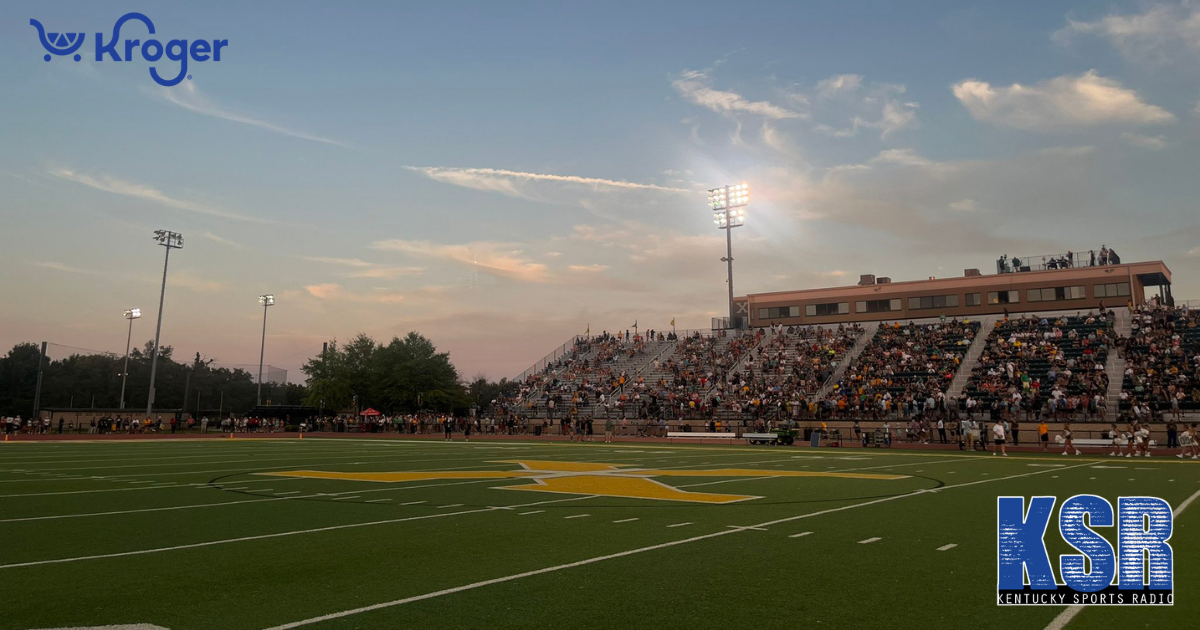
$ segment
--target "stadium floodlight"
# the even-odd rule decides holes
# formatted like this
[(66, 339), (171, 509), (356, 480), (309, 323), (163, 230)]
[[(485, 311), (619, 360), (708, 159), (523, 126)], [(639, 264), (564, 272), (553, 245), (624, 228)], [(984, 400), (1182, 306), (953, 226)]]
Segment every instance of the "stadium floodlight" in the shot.
[(260, 361), (258, 373), (258, 384), (256, 398), (256, 405), (261, 407), (261, 396), (262, 378), (265, 350), (265, 341), (267, 317), (267, 309), (275, 304), (275, 299), (273, 294), (265, 294), (258, 297), (258, 301), (264, 310), (263, 318), (262, 339), (260, 350)]
[(133, 320), (137, 319), (141, 317), (141, 312), (139, 308), (132, 308), (124, 311), (124, 316), (128, 321), (127, 343), (122, 376), (122, 383), (120, 399), (120, 409), (125, 409), (125, 395), (127, 378)]
[(735, 309), (733, 297), (732, 242), (731, 229), (745, 225), (745, 208), (749, 202), (749, 189), (747, 184), (743, 183), (708, 190), (709, 205), (714, 214), (714, 223), (718, 228), (726, 231), (727, 237), (727, 256), (720, 260), (727, 263), (728, 276), (727, 280), (728, 294), (729, 320), (731, 327), (735, 320)]
[(182, 234), (167, 230), (155, 230), (153, 239), (166, 250), (164, 264), (163, 279), (160, 294), (160, 300), (154, 345), (152, 351), (151, 371), (146, 413), (148, 419), (151, 415), (155, 398), (155, 387), (157, 360), (159, 353), (160, 338), (165, 296), (165, 292), (170, 250), (175, 249), (181, 249), (183, 245), (183, 238)]

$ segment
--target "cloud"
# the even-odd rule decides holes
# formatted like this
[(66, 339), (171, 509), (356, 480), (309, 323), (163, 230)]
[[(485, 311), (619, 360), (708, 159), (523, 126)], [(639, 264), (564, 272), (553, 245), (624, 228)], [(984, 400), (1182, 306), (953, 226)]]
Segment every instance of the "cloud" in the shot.
[(595, 264), (589, 265), (569, 265), (568, 269), (572, 271), (581, 272), (587, 272), (591, 273), (598, 272), (602, 272), (607, 270), (611, 267), (609, 265)]
[(530, 283), (552, 283), (555, 279), (545, 264), (535, 262), (524, 256), (520, 245), (489, 241), (481, 241), (458, 245), (435, 244), (427, 241), (414, 241), (393, 239), (374, 242), (371, 247), (378, 250), (400, 252), (421, 258), (432, 258), (448, 261), (499, 277)]
[(218, 236), (210, 231), (206, 231), (200, 234), (201, 237), (208, 239), (219, 244), (244, 250), (245, 246), (237, 242)]
[(1187, 251), (1185, 255), (1187, 257), (1200, 257), (1200, 245)]
[(1105, 38), (1127, 58), (1140, 62), (1165, 63), (1178, 58), (1181, 50), (1200, 55), (1200, 3), (1186, 1), (1178, 5), (1163, 3), (1149, 5), (1142, 13), (1127, 15), (1111, 14), (1094, 21), (1080, 21), (1069, 19), (1066, 26), (1053, 34), (1052, 39), (1061, 45), (1069, 45), (1078, 35), (1090, 35)]
[(536, 173), (487, 168), (469, 168), (404, 166), (405, 169), (421, 174), (436, 181), (473, 189), (500, 193), (516, 197), (530, 198), (529, 194), (520, 188), (521, 184), (530, 182), (568, 184), (588, 187), (597, 192), (625, 190), (677, 193), (688, 193), (693, 191), (680, 188), (590, 177)]
[(355, 270), (342, 274), (344, 278), (352, 278), (392, 279), (401, 276), (423, 274), (426, 268), (420, 267), (405, 267), (381, 265), (356, 258), (318, 257), (300, 256), (301, 259), (334, 266), (349, 267)]
[(349, 146), (343, 142), (288, 128), (274, 123), (229, 111), (217, 105), (201, 94), (193, 81), (173, 87), (163, 87), (153, 92), (160, 97), (171, 103), (200, 114), (265, 129), (280, 134), (301, 139), (344, 147)]
[(97, 177), (82, 174), (67, 168), (50, 169), (49, 174), (60, 179), (77, 183), (106, 192), (153, 202), (177, 209), (213, 216), (250, 222), (269, 223), (266, 220), (230, 212), (196, 202), (171, 197), (152, 187), (107, 176)]
[(320, 300), (375, 304), (396, 304), (404, 301), (404, 295), (383, 290), (377, 290), (373, 292), (363, 294), (346, 291), (337, 283), (323, 283), (321, 284), (307, 285), (305, 289), (309, 295)]
[(563, 255), (561, 252), (551, 251), (544, 254), (544, 256), (548, 258), (558, 258), (562, 256)]
[(977, 203), (972, 199), (963, 199), (958, 201), (952, 202), (948, 205), (950, 209), (961, 212), (971, 212), (977, 209)]
[(1052, 131), (1062, 128), (1107, 124), (1156, 124), (1172, 122), (1176, 117), (1160, 107), (1144, 102), (1136, 91), (1125, 88), (1117, 81), (1098, 76), (1094, 69), (1078, 76), (1062, 76), (1030, 86), (1015, 84), (1006, 87), (972, 79), (963, 80), (953, 86), (953, 93), (976, 120), (1019, 129)]
[(61, 272), (88, 275), (104, 275), (103, 272), (91, 269), (83, 269), (71, 266), (64, 263), (51, 261), (31, 261), (28, 263), (36, 266)]
[(818, 81), (816, 88), (818, 94), (824, 97), (829, 97), (841, 94), (850, 94), (855, 92), (862, 86), (863, 76), (855, 74), (842, 74)]
[(907, 148), (903, 149), (891, 149), (883, 150), (877, 155), (868, 160), (868, 164), (892, 164), (904, 166), (930, 166), (934, 163), (918, 154), (912, 149)]
[(718, 90), (710, 86), (711, 80), (707, 72), (686, 70), (672, 82), (673, 88), (682, 96), (691, 102), (723, 115), (729, 116), (734, 114), (743, 113), (771, 119), (784, 119), (807, 118), (807, 115), (764, 101), (752, 101), (735, 92)]
[(1155, 136), (1151, 136), (1129, 132), (1123, 132), (1120, 137), (1132, 146), (1149, 150), (1160, 150), (1166, 147), (1166, 137), (1161, 135)]
[(207, 280), (194, 276), (186, 272), (172, 274), (168, 280), (169, 284), (191, 289), (202, 292), (209, 292), (218, 291), (224, 289), (224, 285), (219, 282)]

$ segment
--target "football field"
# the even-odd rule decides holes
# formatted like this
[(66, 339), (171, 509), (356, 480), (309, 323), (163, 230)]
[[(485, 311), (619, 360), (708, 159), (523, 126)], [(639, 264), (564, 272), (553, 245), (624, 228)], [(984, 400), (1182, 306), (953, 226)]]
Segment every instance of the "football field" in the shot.
[[(174, 630), (249, 630), (385, 628), (640, 628), (1013, 629), (1195, 628), (1200, 618), (1200, 505), (1183, 506), (1200, 492), (1200, 465), (1160, 453), (1150, 458), (1013, 454), (1006, 458), (952, 451), (535, 442), (296, 438), (0, 443), (0, 630), (144, 624)], [(1079, 493), (1101, 494), (1115, 504), (1119, 496), (1159, 495), (1177, 509), (1173, 538), (1176, 604), (1172, 607), (1030, 607), (996, 606), (996, 496), (1056, 495), (1060, 501)], [(1046, 539), (1054, 567), (1059, 553), (1072, 553), (1052, 525)], [(1116, 528), (1098, 529), (1113, 542)]]

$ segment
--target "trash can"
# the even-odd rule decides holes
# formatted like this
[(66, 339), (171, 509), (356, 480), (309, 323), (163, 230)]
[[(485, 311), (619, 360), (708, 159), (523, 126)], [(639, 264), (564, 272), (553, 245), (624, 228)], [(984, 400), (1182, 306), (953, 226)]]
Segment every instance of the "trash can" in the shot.
[(534, 432), (535, 436), (540, 436), (542, 433), (543, 427), (540, 425), (538, 425), (534, 427)]
[(815, 447), (819, 447), (821, 438), (821, 431), (812, 431), (810, 439), (810, 446)]

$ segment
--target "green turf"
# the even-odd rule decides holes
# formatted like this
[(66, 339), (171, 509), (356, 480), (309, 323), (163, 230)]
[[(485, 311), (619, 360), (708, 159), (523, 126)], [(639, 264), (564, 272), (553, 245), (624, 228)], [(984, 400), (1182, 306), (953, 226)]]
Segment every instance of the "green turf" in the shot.
[[(1200, 465), (1165, 457), (1122, 459), (1028, 455), (1009, 457), (941, 452), (707, 446), (295, 439), (0, 444), (0, 630), (147, 623), (177, 630), (257, 630), (592, 559), (600, 560), (304, 625), (315, 630), (362, 628), (748, 628), (1043, 629), (1062, 607), (995, 607), (995, 496), (1080, 493), (1161, 496), (1176, 506), (1200, 488)], [(354, 481), (262, 477), (253, 473), (302, 469), (350, 472), (513, 469), (501, 458), (620, 463), (649, 468), (894, 472), (905, 479), (670, 477), (659, 481), (700, 491), (753, 495), (759, 499), (723, 505), (496, 490), (524, 480), (447, 480), (383, 484)], [(1175, 520), (1175, 607), (1085, 608), (1067, 628), (1194, 628), (1200, 615), (1200, 504)], [(1051, 558), (1071, 551), (1057, 536), (1047, 535)], [(603, 556), (668, 545), (605, 560)], [(776, 521), (762, 530), (736, 529)]]

